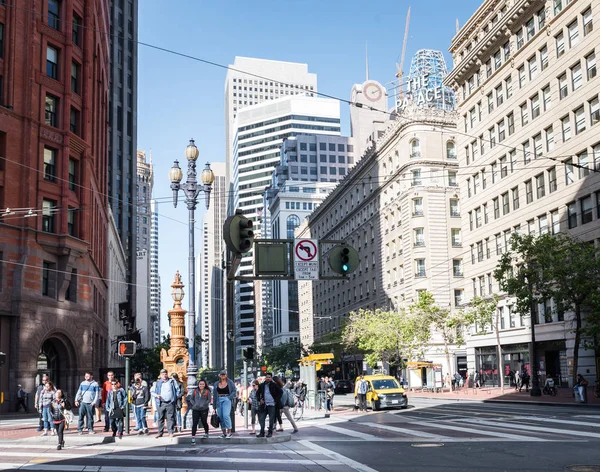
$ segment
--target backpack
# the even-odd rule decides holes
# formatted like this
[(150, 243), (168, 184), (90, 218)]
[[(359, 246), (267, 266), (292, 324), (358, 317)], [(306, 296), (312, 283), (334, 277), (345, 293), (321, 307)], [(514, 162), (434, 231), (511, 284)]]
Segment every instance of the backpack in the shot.
[(286, 396), (287, 394), (286, 401), (286, 405), (292, 408), (295, 406), (296, 398), (295, 400), (295, 395), (293, 395), (291, 391), (287, 390), (286, 391)]

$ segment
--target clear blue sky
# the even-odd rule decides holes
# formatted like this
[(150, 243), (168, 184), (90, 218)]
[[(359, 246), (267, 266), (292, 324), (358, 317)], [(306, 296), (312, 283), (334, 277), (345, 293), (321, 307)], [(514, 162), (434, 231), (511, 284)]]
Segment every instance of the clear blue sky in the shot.
[[(454, 35), (456, 18), (462, 26), (481, 4), (482, 0), (464, 0), (453, 2), (440, 0), (360, 2), (355, 0), (297, 0), (248, 2), (238, 1), (175, 0), (166, 3), (158, 0), (139, 0), (139, 41), (225, 65), (232, 64), (235, 55), (285, 61), (307, 63), (310, 71), (317, 74), (318, 91), (348, 100), (353, 83), (362, 83), (365, 78), (365, 42), (369, 44), (369, 77), (383, 83), (393, 80), (402, 47), (407, 9), (411, 5), (411, 18), (404, 70), (408, 71), (410, 60), (416, 50), (425, 48), (443, 50), (449, 69), (453, 66), (447, 50)], [(226, 70), (139, 45), (138, 148), (152, 153), (155, 171), (154, 196), (162, 202), (159, 206), (159, 269), (162, 279), (162, 314), (172, 307), (169, 286), (177, 269), (181, 270), (187, 293), (188, 276), (187, 211), (181, 199), (177, 210), (167, 198), (171, 195), (167, 172), (176, 158), (185, 166), (184, 150), (189, 140), (193, 136), (200, 151), (199, 163), (224, 161), (224, 82)], [(348, 107), (342, 104), (342, 133), (349, 134)], [(197, 213), (196, 249), (199, 240), (203, 203)]]

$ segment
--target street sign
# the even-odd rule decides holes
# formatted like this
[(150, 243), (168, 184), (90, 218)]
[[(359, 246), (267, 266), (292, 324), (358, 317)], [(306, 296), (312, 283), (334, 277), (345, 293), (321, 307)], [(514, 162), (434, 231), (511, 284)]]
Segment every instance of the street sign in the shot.
[(318, 241), (317, 239), (294, 239), (294, 274), (296, 280), (318, 280), (319, 276)]
[(125, 357), (131, 357), (135, 355), (136, 351), (136, 347), (137, 343), (134, 341), (120, 341), (118, 345), (118, 352), (120, 356)]

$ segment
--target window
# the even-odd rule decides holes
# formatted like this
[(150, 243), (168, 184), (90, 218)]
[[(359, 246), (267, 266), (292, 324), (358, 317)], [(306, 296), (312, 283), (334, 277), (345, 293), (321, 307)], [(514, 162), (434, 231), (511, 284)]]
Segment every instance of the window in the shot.
[(525, 70), (524, 65), (522, 65), (518, 68), (519, 88), (521, 88), (524, 86), (525, 80)]
[(590, 173), (589, 163), (587, 151), (585, 151), (577, 155), (578, 162), (579, 176), (580, 179), (585, 177), (589, 175)]
[(508, 99), (512, 97), (512, 80), (511, 76), (509, 76), (505, 79), (506, 97)]
[(544, 111), (550, 110), (551, 106), (551, 93), (550, 86), (548, 85), (542, 89), (542, 96)]
[(540, 111), (539, 94), (535, 94), (531, 99), (531, 114), (532, 120), (536, 118), (540, 115)]
[(50, 126), (57, 127), (58, 125), (57, 114), (58, 98), (51, 95), (46, 95), (45, 104), (45, 124)]
[(521, 119), (521, 125), (523, 126), (527, 125), (529, 121), (528, 114), (527, 103), (524, 103), (520, 105)]
[(453, 141), (448, 141), (446, 144), (446, 149), (447, 159), (455, 159), (457, 158), (456, 147), (455, 142)]
[[(556, 16), (561, 12), (563, 7), (562, 2), (562, 0), (554, 0), (554, 16)], [(568, 0), (567, 1), (566, 3), (568, 3)]]
[(574, 22), (567, 26), (569, 39), (569, 47), (572, 48), (579, 42), (579, 37), (578, 24), (576, 19)]
[(582, 14), (583, 22), (583, 32), (584, 36), (586, 36), (591, 32), (593, 31), (593, 21), (591, 8), (586, 9)]
[(75, 109), (76, 108), (71, 107), (70, 112), (70, 131), (75, 134), (79, 135), (80, 133), (80, 114), (79, 110)]
[(508, 128), (508, 132), (509, 136), (513, 134), (514, 132), (514, 115), (512, 112), (507, 115)]
[(424, 232), (424, 228), (415, 228), (414, 231), (414, 245), (417, 246), (425, 246)]
[(501, 67), (502, 61), (502, 54), (501, 50), (498, 50), (494, 55), (494, 69), (497, 70)]
[(419, 169), (417, 169), (412, 171), (412, 186), (415, 186), (422, 185), (421, 174), (421, 170)]
[(593, 148), (593, 153), (594, 169), (596, 170), (600, 170), (600, 144), (596, 144)]
[(56, 201), (48, 199), (43, 199), (42, 206), (42, 231), (51, 233), (55, 233), (55, 223), (56, 205)]
[(490, 145), (490, 149), (494, 148), (496, 143), (495, 127), (493, 127), (488, 130), (488, 132)]
[(456, 228), (452, 228), (454, 229), (451, 229), (451, 238), (452, 246), (457, 247), (461, 246), (462, 242), (461, 237), (461, 230)]
[(424, 277), (426, 276), (425, 265), (425, 259), (416, 259), (415, 261), (416, 271), (415, 276), (418, 277)]
[(590, 195), (580, 199), (582, 225), (592, 222), (593, 214), (592, 200), (592, 196)]
[(47, 47), (46, 64), (46, 75), (58, 81), (58, 51), (54, 48), (49, 46)]
[(497, 234), (495, 235), (496, 251), (496, 255), (501, 255), (503, 252), (501, 238), (501, 234)]
[(522, 143), (523, 154), (523, 158), (524, 164), (528, 164), (530, 162), (531, 158), (530, 148), (530, 144), (529, 140)]
[(547, 47), (545, 46), (539, 50), (540, 58), (540, 67), (541, 71), (544, 71), (548, 66), (548, 56)]
[(463, 289), (454, 289), (454, 302), (455, 306), (461, 306), (463, 303)]
[(589, 102), (590, 112), (590, 120), (591, 126), (593, 126), (600, 121), (600, 103), (598, 97), (595, 98)]
[(519, 29), (516, 34), (516, 46), (517, 50), (521, 49), (524, 43), (523, 34), (523, 33), (522, 29)]
[(502, 48), (504, 57), (504, 61), (507, 61), (510, 57), (510, 43), (508, 40), (503, 46)]
[(421, 153), (420, 152), (420, 143), (418, 139), (413, 139), (410, 144), (411, 152), (410, 156), (411, 158), (415, 158), (420, 157)]
[(532, 202), (533, 202), (533, 193), (532, 180), (530, 179), (526, 181), (525, 180), (526, 199), (526, 203), (528, 204)]
[(47, 296), (54, 296), (54, 285), (55, 269), (54, 267), (55, 265), (49, 262), (43, 261), (42, 276), (42, 295)]
[(560, 231), (560, 221), (559, 214), (558, 210), (554, 210), (550, 212), (552, 213), (551, 214), (552, 234), (555, 235), (559, 233)]
[(476, 118), (475, 112), (475, 108), (472, 108), (469, 112), (470, 123), (470, 127), (473, 128), (475, 124), (475, 116)]
[(525, 24), (527, 35), (527, 41), (529, 41), (535, 34), (535, 22), (533, 17)]
[(286, 228), (287, 238), (289, 239), (293, 239), (294, 237), (295, 230), (299, 225), (300, 227), (300, 218), (296, 215), (291, 215), (287, 217), (286, 224)]
[(477, 249), (477, 258), (478, 262), (482, 262), (484, 258), (483, 257), (483, 243), (484, 242), (480, 241), (476, 243)]
[(570, 119), (569, 114), (561, 119), (562, 128), (562, 132), (563, 142), (565, 142), (569, 140), (571, 136), (571, 132)]
[(534, 149), (534, 160), (543, 155), (543, 152), (542, 137), (541, 133), (538, 133), (537, 135), (533, 137)]
[(481, 207), (479, 207), (475, 209), (475, 224), (477, 228), (481, 227), (482, 226), (481, 215)]
[(580, 107), (574, 111), (575, 119), (575, 133), (576, 135), (580, 133), (585, 130), (586, 126), (585, 111), (583, 106)]
[(448, 171), (448, 186), (452, 186), (454, 187), (458, 186), (457, 179), (457, 172), (455, 171)]
[(76, 302), (77, 300), (77, 270), (73, 269), (71, 273), (71, 278), (69, 284), (65, 293), (65, 299), (69, 301)]
[[(76, 236), (75, 233), (75, 212), (78, 211), (74, 208), (69, 207), (68, 209), (67, 216), (67, 224), (68, 234), (72, 236)], [(142, 229), (147, 230), (145, 227)]]
[(553, 132), (553, 127), (551, 126), (543, 130), (545, 131), (546, 141), (546, 148), (548, 152), (552, 151), (554, 147)]
[(597, 74), (595, 55), (596, 54), (592, 53), (585, 58), (586, 59), (586, 63), (587, 79), (590, 80), (596, 76)]
[(76, 93), (80, 94), (79, 79), (80, 72), (80, 67), (77, 63), (73, 62), (72, 61), (71, 72), (71, 90)]
[(486, 74), (486, 78), (489, 78), (492, 74), (492, 63), (490, 58), (485, 64)]
[(499, 158), (500, 172), (500, 174), (501, 178), (505, 178), (508, 174), (508, 169), (506, 156)]
[(494, 218), (497, 219), (500, 217), (499, 199), (497, 197), (493, 199), (494, 214)]
[(513, 210), (518, 210), (520, 205), (519, 202), (519, 189), (518, 187), (514, 187), (511, 191), (512, 192)]
[(416, 198), (414, 199), (413, 200), (413, 216), (422, 216), (423, 214), (423, 199), (421, 198)]
[(562, 74), (562, 75), (558, 77), (559, 87), (559, 99), (563, 100), (562, 99), (567, 97), (568, 95), (568, 91), (567, 78), (566, 74)]
[(532, 56), (528, 61), (529, 76), (529, 80), (531, 81), (536, 77), (538, 73), (537, 62), (536, 56)]
[(4, 44), (4, 24), (0, 23), (0, 58), (3, 58)]
[(553, 167), (547, 170), (548, 178), (549, 189), (549, 193), (552, 193), (557, 190), (557, 183), (556, 168), (554, 165)]
[(488, 111), (488, 113), (492, 113), (492, 112), (494, 109), (494, 104), (493, 93), (491, 93), (487, 95)]
[(44, 179), (48, 181), (55, 181), (56, 177), (56, 159), (57, 151), (54, 149), (48, 147), (44, 147)]
[(76, 185), (76, 167), (77, 163), (74, 159), (70, 158), (69, 159), (68, 180), (68, 184), (69, 190), (73, 190), (74, 192)]
[(567, 208), (568, 228), (571, 229), (577, 227), (577, 211), (576, 204), (577, 203), (574, 202), (567, 204)]
[(52, 29), (60, 30), (60, 21), (59, 4), (59, 0), (48, 0), (48, 24)]
[(456, 277), (461, 277), (463, 276), (462, 265), (462, 259), (453, 259), (453, 276)]
[(539, 233), (540, 236), (544, 234), (548, 233), (548, 225), (547, 216), (548, 215), (545, 214), (538, 216)]
[(574, 169), (573, 165), (572, 158), (570, 158), (564, 161), (565, 169), (565, 184), (568, 185), (574, 183)]
[(579, 61), (576, 65), (571, 68), (572, 84), (572, 90), (576, 90), (581, 87), (582, 83), (582, 73), (581, 64)]
[(503, 214), (504, 215), (506, 215), (510, 213), (509, 194), (510, 193), (506, 192), (501, 195), (502, 200)]
[(80, 17), (75, 13), (73, 13), (72, 26), (72, 43), (78, 46), (81, 46), (81, 39), (80, 34), (82, 25), (82, 21)]
[(498, 131), (498, 142), (500, 143), (504, 141), (505, 137), (505, 123), (503, 119), (502, 121), (501, 121), (497, 123)]
[(537, 199), (539, 199), (545, 196), (545, 185), (544, 174), (542, 173), (535, 177), (536, 183), (536, 193)]
[(565, 51), (564, 42), (564, 38), (563, 33), (561, 33), (555, 37), (556, 48), (557, 54), (557, 58), (559, 58), (563, 55)]
[(450, 199), (450, 216), (455, 217), (459, 217), (460, 215), (459, 200), (457, 199)]

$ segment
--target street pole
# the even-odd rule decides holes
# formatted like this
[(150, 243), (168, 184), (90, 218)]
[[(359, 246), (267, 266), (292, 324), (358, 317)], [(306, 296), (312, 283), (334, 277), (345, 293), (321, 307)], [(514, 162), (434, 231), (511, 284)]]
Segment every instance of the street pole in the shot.
[(126, 434), (130, 434), (130, 409), (129, 396), (130, 362), (130, 358), (128, 355), (125, 359), (125, 383), (126, 399), (127, 399), (126, 403), (125, 422), (125, 426)]
[(530, 284), (530, 308), (531, 330), (530, 361), (531, 359), (529, 375), (532, 381), (532, 386), (530, 396), (535, 397), (540, 397), (542, 394), (539, 382), (537, 363), (537, 355), (535, 343), (536, 343), (535, 334), (535, 312), (536, 314), (535, 300), (533, 296), (532, 286)]
[(244, 369), (243, 378), (243, 387), (244, 395), (242, 395), (242, 398), (246, 397), (246, 401), (243, 406), (244, 408), (244, 426), (246, 430), (248, 427), (248, 404), (247, 400), (248, 400), (247, 377), (247, 371), (248, 373), (247, 365), (247, 361), (248, 360), (244, 359), (243, 364), (243, 371)]
[[(233, 331), (234, 323), (234, 281), (227, 278), (226, 287), (226, 313), (225, 334), (226, 368), (228, 374), (231, 378), (235, 378), (235, 371), (234, 373), (235, 364), (234, 329)], [(231, 269), (232, 265), (231, 254), (227, 250), (227, 274)]]

